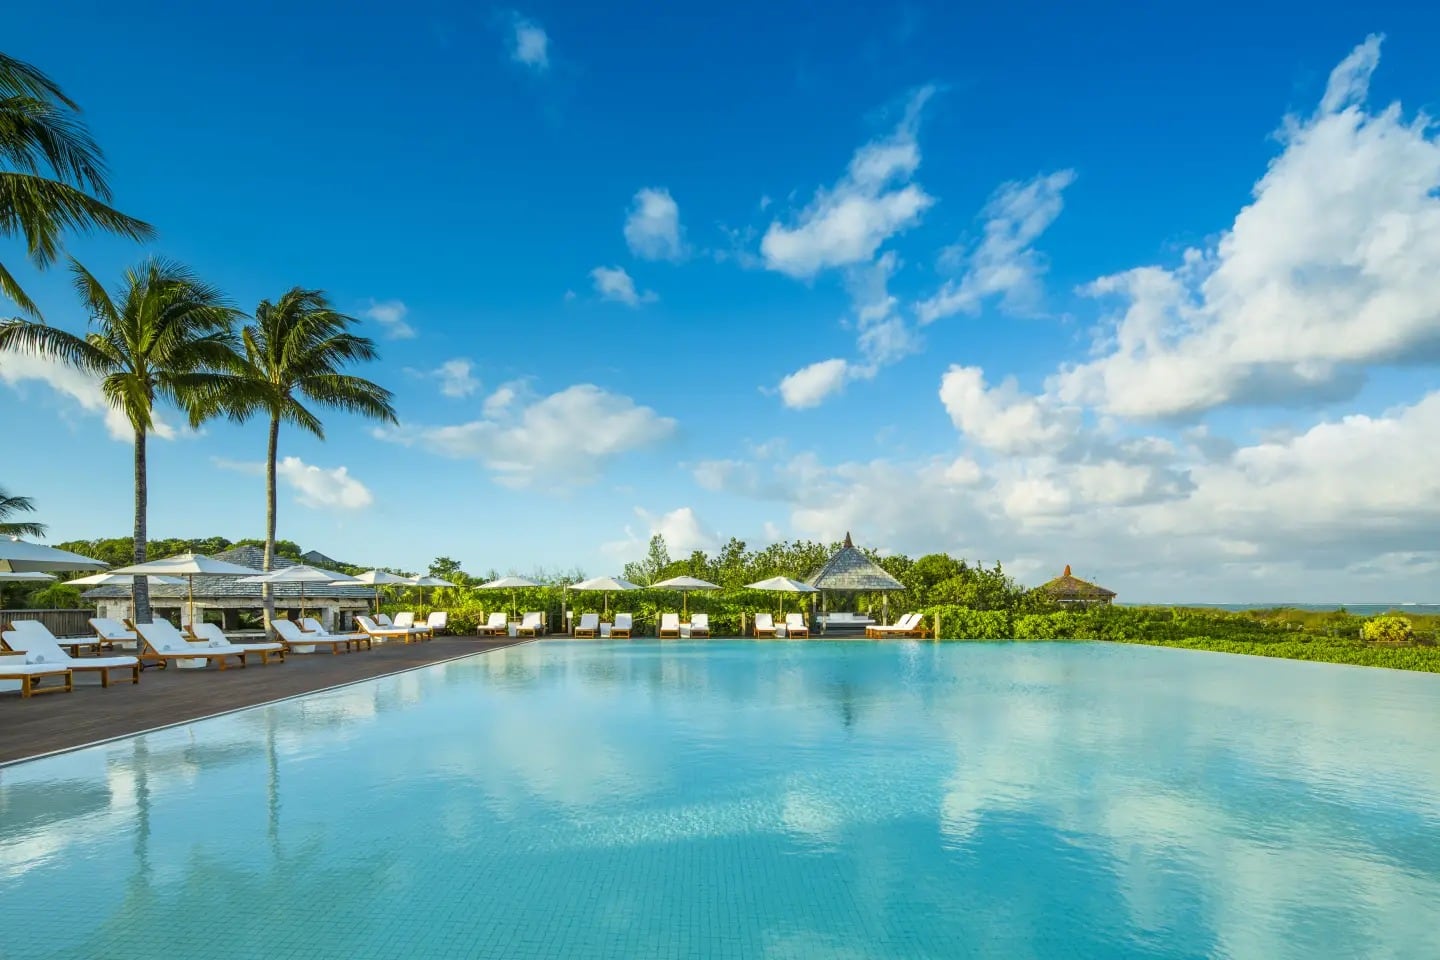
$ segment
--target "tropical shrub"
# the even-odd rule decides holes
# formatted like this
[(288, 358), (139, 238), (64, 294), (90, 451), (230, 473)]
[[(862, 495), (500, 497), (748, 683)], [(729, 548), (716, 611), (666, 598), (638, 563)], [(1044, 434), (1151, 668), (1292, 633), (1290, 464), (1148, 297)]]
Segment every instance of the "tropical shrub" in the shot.
[(1390, 615), (1385, 615), (1370, 619), (1363, 624), (1361, 630), (1362, 639), (1368, 642), (1399, 643), (1411, 642), (1414, 638), (1414, 632), (1411, 622), (1405, 617)]

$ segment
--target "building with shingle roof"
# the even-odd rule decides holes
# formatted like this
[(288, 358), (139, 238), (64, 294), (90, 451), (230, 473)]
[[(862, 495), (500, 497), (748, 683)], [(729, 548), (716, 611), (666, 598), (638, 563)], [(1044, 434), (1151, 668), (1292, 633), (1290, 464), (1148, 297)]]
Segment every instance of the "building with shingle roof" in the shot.
[(904, 591), (904, 585), (855, 547), (848, 531), (843, 546), (813, 575), (806, 582), (823, 591), (870, 592)]
[(1117, 595), (1115, 592), (1073, 576), (1070, 565), (1067, 564), (1061, 576), (1055, 578), (1035, 589), (1056, 603), (1069, 606), (1109, 605)]
[[(207, 610), (220, 611), (222, 624), (229, 630), (237, 627), (240, 612), (257, 613), (263, 609), (263, 584), (243, 583), (241, 577), (197, 576), (193, 582), (197, 620)], [(365, 613), (373, 599), (373, 588), (366, 586), (342, 586), (308, 583), (303, 585), (304, 609), (308, 615), (315, 615), (329, 626), (345, 626), (356, 613)], [(107, 585), (92, 589), (83, 594), (83, 599), (97, 603), (100, 616), (122, 618), (130, 617), (131, 591), (125, 585)], [(188, 584), (152, 586), (148, 589), (156, 615), (179, 622), (186, 603)], [(246, 544), (215, 554), (216, 559), (252, 568), (259, 574), (264, 567), (264, 549)], [(282, 583), (269, 585), (279, 612), (289, 611), (291, 618), (298, 618), (301, 610), (302, 584)], [(272, 565), (275, 570), (297, 565), (296, 561), (277, 556)]]

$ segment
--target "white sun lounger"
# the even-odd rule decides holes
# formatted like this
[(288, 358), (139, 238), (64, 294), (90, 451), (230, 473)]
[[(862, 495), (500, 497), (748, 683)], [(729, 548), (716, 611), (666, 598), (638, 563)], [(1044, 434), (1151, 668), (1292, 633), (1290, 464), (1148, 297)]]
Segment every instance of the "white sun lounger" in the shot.
[(633, 615), (629, 613), (617, 613), (615, 619), (611, 632), (611, 638), (631, 638), (633, 629)]
[(677, 639), (681, 637), (681, 628), (678, 614), (672, 613), (662, 613), (657, 633), (658, 638), (673, 638)]
[(708, 614), (701, 613), (693, 614), (690, 624), (690, 638), (703, 637), (709, 638), (710, 632)]
[(407, 643), (419, 639), (426, 631), (422, 628), (411, 627), (383, 626), (367, 616), (360, 615), (356, 617), (356, 624), (373, 640), (400, 639)]
[(429, 629), (432, 637), (438, 632), (448, 630), (448, 611), (432, 611), (427, 617), (425, 624)]
[(877, 638), (900, 636), (904, 637), (923, 636), (928, 632), (921, 626), (922, 614), (918, 613), (911, 613), (905, 615), (894, 624), (888, 626), (872, 624), (866, 628), (866, 637)]
[(753, 630), (755, 637), (776, 637), (776, 632), (773, 617), (770, 613), (759, 613), (755, 615)]
[(217, 645), (213, 642), (205, 643), (188, 641), (168, 620), (159, 619), (151, 623), (135, 623), (142, 644), (141, 659), (157, 660), (165, 667), (174, 661), (198, 659), (216, 663), (220, 670), (227, 669), (226, 659), (233, 656), (239, 660), (242, 667), (247, 664), (247, 654), (244, 649), (228, 644)]
[[(18, 652), (12, 653), (0, 653), (0, 680), (19, 681), (21, 698), (28, 698), (36, 694), (56, 692), (71, 692), (73, 688), (73, 674), (68, 668), (47, 663), (31, 664), (26, 662), (28, 655)], [(39, 680), (53, 676), (61, 681), (61, 686), (45, 687), (38, 687)]]
[(574, 627), (573, 635), (578, 638), (583, 637), (593, 638), (599, 635), (599, 614), (593, 613), (583, 613), (580, 618), (579, 623)]
[(793, 612), (786, 615), (785, 622), (786, 632), (788, 636), (792, 637), (803, 636), (808, 638), (810, 635), (810, 631), (803, 614)]
[(477, 627), (477, 634), (484, 636), (488, 635), (495, 636), (506, 634), (508, 626), (508, 619), (506, 613), (502, 611), (495, 611), (490, 614), (486, 623)]
[(89, 619), (89, 623), (96, 634), (98, 642), (97, 646), (134, 650), (138, 650), (138, 634), (126, 626), (124, 622), (118, 619), (94, 617)]
[(190, 624), (190, 629), (199, 642), (229, 644), (243, 649), (248, 653), (260, 656), (262, 665), (268, 665), (271, 656), (276, 655), (282, 663), (287, 652), (284, 644), (275, 642), (236, 642), (229, 639), (218, 624), (210, 623)]
[(61, 645), (45, 625), (37, 620), (18, 620), (13, 622), (12, 629), (3, 633), (4, 644), (12, 650), (25, 653), (26, 664), (43, 665), (59, 670), (67, 669), (73, 672), (93, 672), (99, 675), (102, 687), (109, 687), (111, 680), (111, 670), (128, 671), (130, 682), (138, 684), (140, 675), (139, 659), (131, 656), (82, 658), (72, 657)]
[(300, 628), (308, 634), (329, 639), (344, 639), (349, 641), (352, 649), (358, 649), (361, 645), (366, 649), (373, 649), (373, 643), (369, 635), (362, 632), (338, 633), (333, 633), (328, 630), (316, 618), (308, 617), (300, 619)]
[(516, 628), (516, 635), (528, 634), (533, 637), (538, 637), (543, 625), (541, 612), (527, 612), (522, 616), (522, 621)]
[(332, 655), (341, 652), (342, 647), (347, 653), (353, 645), (348, 637), (338, 636), (329, 636), (303, 632), (298, 624), (288, 619), (279, 618), (271, 621), (271, 627), (280, 642), (284, 644), (288, 652), (300, 654), (314, 652), (317, 648), (328, 647)]

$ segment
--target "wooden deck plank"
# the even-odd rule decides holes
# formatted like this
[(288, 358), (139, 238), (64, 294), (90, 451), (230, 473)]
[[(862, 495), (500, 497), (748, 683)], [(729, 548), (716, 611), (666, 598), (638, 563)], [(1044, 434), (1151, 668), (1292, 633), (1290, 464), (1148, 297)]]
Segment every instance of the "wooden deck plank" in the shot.
[(444, 637), (418, 644), (385, 643), (370, 650), (338, 655), (322, 654), (290, 655), (285, 662), (261, 666), (256, 658), (244, 669), (214, 670), (146, 669), (139, 684), (115, 684), (103, 690), (93, 674), (77, 674), (73, 693), (22, 699), (18, 692), (0, 694), (0, 764), (211, 715), (508, 646), (528, 640)]

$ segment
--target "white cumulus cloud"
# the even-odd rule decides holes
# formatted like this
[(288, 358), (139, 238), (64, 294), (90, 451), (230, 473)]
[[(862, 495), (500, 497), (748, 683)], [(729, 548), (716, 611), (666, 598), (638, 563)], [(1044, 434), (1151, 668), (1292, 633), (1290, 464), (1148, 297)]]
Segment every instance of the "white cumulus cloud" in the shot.
[(888, 137), (865, 144), (853, 156), (846, 172), (832, 188), (820, 190), (789, 226), (778, 220), (771, 223), (760, 243), (765, 267), (799, 278), (810, 278), (822, 270), (869, 261), (888, 238), (916, 224), (935, 200), (911, 180), (922, 160), (916, 136), (920, 112), (934, 90), (928, 86), (911, 96), (900, 124)]
[(676, 421), (623, 395), (611, 393), (593, 384), (578, 384), (544, 397), (510, 395), (504, 403), (487, 403), (482, 418), (452, 426), (405, 426), (377, 429), (374, 434), (381, 439), (413, 445), (448, 458), (478, 460), (504, 486), (561, 488), (594, 481), (608, 463), (621, 455), (659, 444), (675, 434)]
[[(309, 508), (345, 511), (361, 510), (373, 504), (373, 494), (363, 483), (350, 474), (347, 467), (324, 468), (306, 463), (299, 457), (288, 456), (279, 459), (276, 464), (277, 480), (294, 492), (296, 502)], [(215, 457), (211, 461), (220, 468), (263, 477), (264, 463), (248, 461), (236, 461)]]
[(537, 72), (546, 72), (550, 66), (549, 53), (549, 38), (547, 33), (538, 22), (514, 12), (510, 19), (510, 51), (512, 61), (528, 67)]
[(842, 389), (846, 382), (857, 375), (857, 368), (842, 358), (833, 358), (808, 365), (784, 377), (777, 386), (784, 405), (793, 409), (803, 409), (817, 406)]
[(624, 236), (631, 252), (642, 259), (680, 261), (686, 256), (686, 247), (683, 238), (678, 205), (666, 188), (643, 188), (636, 193), (624, 227)]
[(471, 395), (480, 388), (480, 381), (473, 375), (474, 363), (466, 358), (453, 358), (444, 362), (430, 374), (438, 383), (440, 391), (444, 396), (459, 399)]
[[(134, 442), (134, 429), (124, 414), (110, 405), (103, 393), (98, 378), (47, 357), (12, 352), (0, 355), (0, 380), (18, 391), (25, 382), (39, 382), (73, 401), (86, 413), (101, 416), (110, 436), (117, 441)], [(152, 435), (167, 440), (191, 434), (177, 431), (160, 411), (152, 413)]]
[(621, 267), (595, 267), (590, 274), (596, 292), (603, 300), (619, 302), (631, 307), (658, 300), (658, 295), (651, 291), (638, 292), (632, 277)]

